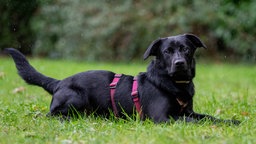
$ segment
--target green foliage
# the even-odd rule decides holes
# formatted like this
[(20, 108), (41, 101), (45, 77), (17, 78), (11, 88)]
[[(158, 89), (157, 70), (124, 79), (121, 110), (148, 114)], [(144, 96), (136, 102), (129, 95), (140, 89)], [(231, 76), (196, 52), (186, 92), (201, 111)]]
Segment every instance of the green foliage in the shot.
[(209, 53), (216, 56), (218, 51), (226, 52), (226, 55), (244, 55), (249, 53), (252, 59), (255, 60), (255, 29), (253, 28), (256, 23), (256, 15), (254, 12), (256, 5), (256, 1), (238, 1), (226, 0), (206, 1), (202, 0), (194, 1), (183, 0), (175, 1), (157, 1), (153, 0), (147, 1), (135, 1), (131, 0), (123, 1), (76, 1), (54, 1), (50, 3), (45, 3), (41, 8), (34, 21), (34, 29), (39, 31), (34, 53), (49, 55), (52, 57), (68, 57), (91, 60), (128, 60), (140, 57), (150, 43), (156, 38), (190, 32), (199, 35), (203, 39), (210, 49)]
[[(0, 68), (0, 84), (1, 88), (0, 95), (0, 143), (98, 143), (140, 143), (144, 144), (153, 143), (161, 144), (172, 143), (181, 143), (192, 144), (205, 143), (209, 144), (224, 143), (232, 144), (249, 143), (256, 143), (256, 121), (255, 117), (256, 91), (255, 87), (256, 67), (243, 65), (209, 64), (198, 63), (197, 72), (197, 76), (194, 81), (196, 88), (196, 94), (194, 98), (194, 103), (195, 111), (202, 113), (206, 113), (221, 118), (229, 119), (233, 117), (242, 121), (242, 124), (238, 126), (219, 125), (215, 125), (208, 121), (202, 122), (197, 124), (193, 123), (175, 122), (171, 124), (155, 124), (149, 121), (144, 122), (129, 120), (122, 120), (106, 119), (93, 116), (87, 116), (62, 122), (55, 118), (49, 118), (45, 116), (49, 110), (49, 105), (52, 97), (42, 89), (37, 87), (28, 85), (20, 79), (16, 72), (15, 66), (12, 60), (0, 58), (1, 63)], [(37, 59), (31, 59), (30, 62), (41, 72), (49, 76), (60, 79), (64, 78), (78, 72), (94, 69), (101, 69), (112, 70), (116, 72), (135, 75), (146, 69), (146, 64), (134, 64), (88, 63), (76, 63), (68, 61), (57, 61)], [(20, 87), (26, 88), (18, 91), (13, 90)]]
[[(37, 55), (46, 56), (53, 58), (64, 58), (92, 60), (128, 60), (140, 58), (147, 47), (152, 41), (159, 37), (163, 37), (185, 33), (193, 33), (199, 36), (205, 42), (209, 49), (204, 56), (219, 59), (225, 55), (225, 58), (234, 59), (243, 59), (256, 62), (256, 31), (254, 27), (256, 24), (256, 15), (254, 11), (256, 8), (256, 1), (248, 0), (198, 0), (194, 1), (188, 0), (166, 0), (161, 2), (156, 0), (140, 1), (128, 0), (122, 1), (104, 0), (89, 0), (85, 1), (79, 0), (72, 1), (64, 0), (46, 0), (39, 0), (31, 2), (16, 2), (16, 0), (11, 0), (7, 1), (0, 1), (7, 4), (0, 5), (0, 12), (4, 14), (1, 21), (4, 25), (4, 29), (0, 29), (2, 46), (6, 46), (10, 45), (16, 47), (20, 46), (15, 44), (15, 38), (9, 38), (13, 35), (5, 26), (14, 22), (7, 20), (10, 18), (9, 14), (17, 14), (26, 16), (25, 20), (17, 21), (17, 25), (24, 26), (20, 29), (24, 30), (23, 37), (32, 39), (31, 45), (32, 52)], [(14, 12), (10, 5), (16, 6)], [(32, 34), (26, 32), (33, 30)], [(25, 26), (22, 21), (26, 21)]]
[(33, 46), (36, 36), (34, 32), (31, 28), (30, 25), (30, 21), (34, 13), (37, 8), (38, 4), (36, 0), (28, 0), (24, 1), (16, 0), (1, 0), (0, 3), (0, 14), (1, 12), (0, 21), (0, 49), (2, 49), (8, 47), (12, 47), (19, 48), (21, 49), (23, 53), (31, 53), (31, 50)]

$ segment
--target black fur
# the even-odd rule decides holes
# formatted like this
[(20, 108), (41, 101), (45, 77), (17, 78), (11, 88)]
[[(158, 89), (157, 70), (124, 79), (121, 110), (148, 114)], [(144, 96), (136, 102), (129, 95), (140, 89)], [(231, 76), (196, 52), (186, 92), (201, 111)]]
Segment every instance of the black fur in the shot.
[[(143, 72), (138, 75), (138, 90), (144, 118), (148, 118), (157, 123), (162, 122), (168, 122), (172, 119), (176, 120), (184, 118), (187, 121), (197, 121), (206, 118), (216, 122), (227, 122), (236, 124), (240, 121), (232, 120), (220, 120), (208, 115), (200, 114), (194, 112), (193, 107), (194, 85), (192, 81), (195, 75), (195, 66), (194, 53), (198, 47), (206, 47), (197, 36), (190, 34), (186, 34), (182, 35), (174, 36), (164, 38), (160, 38), (151, 43), (144, 55), (144, 60), (151, 56), (157, 57), (152, 61), (148, 67), (147, 72)], [(54, 115), (70, 116), (70, 113), (73, 108), (77, 111), (83, 113), (94, 113), (100, 115), (109, 116), (110, 112), (112, 108), (110, 96), (110, 90), (109, 85), (114, 77), (115, 73), (108, 71), (92, 71), (82, 72), (62, 80), (58, 80), (45, 76), (38, 72), (31, 66), (22, 53), (12, 48), (5, 49), (13, 58), (20, 76), (28, 83), (42, 87), (51, 94), (53, 95), (50, 107), (49, 115), (56, 116)], [(133, 76), (123, 75), (116, 87), (115, 100), (117, 107), (119, 116), (125, 118), (125, 114), (130, 115), (134, 114), (134, 104), (131, 95)]]

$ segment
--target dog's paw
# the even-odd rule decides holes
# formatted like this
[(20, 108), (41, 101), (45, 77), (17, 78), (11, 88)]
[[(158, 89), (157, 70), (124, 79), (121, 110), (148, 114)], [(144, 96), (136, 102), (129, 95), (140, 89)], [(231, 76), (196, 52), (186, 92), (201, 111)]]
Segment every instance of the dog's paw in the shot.
[(241, 121), (232, 119), (233, 120), (223, 120), (223, 123), (230, 125), (238, 125), (242, 122)]

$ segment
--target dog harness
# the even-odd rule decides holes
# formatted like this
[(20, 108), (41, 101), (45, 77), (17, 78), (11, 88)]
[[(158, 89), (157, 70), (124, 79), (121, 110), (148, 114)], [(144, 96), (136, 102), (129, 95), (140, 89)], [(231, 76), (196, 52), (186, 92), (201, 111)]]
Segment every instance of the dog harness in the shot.
[(114, 96), (116, 88), (116, 86), (118, 82), (122, 75), (120, 74), (115, 74), (114, 78), (112, 82), (109, 86), (110, 86), (110, 93), (112, 106), (114, 113), (115, 116), (118, 117), (118, 113), (116, 105), (114, 100)]
[[(134, 103), (136, 110), (142, 119), (142, 113), (141, 106), (138, 95), (138, 90), (137, 92), (138, 86), (137, 77), (134, 77), (133, 82), (131, 95), (132, 97), (132, 99)], [(114, 98), (116, 87), (116, 86), (122, 75), (123, 74), (115, 74), (114, 78), (112, 82), (109, 86), (110, 86), (110, 93), (112, 106), (114, 113), (115, 116), (118, 117), (118, 111), (115, 103)]]

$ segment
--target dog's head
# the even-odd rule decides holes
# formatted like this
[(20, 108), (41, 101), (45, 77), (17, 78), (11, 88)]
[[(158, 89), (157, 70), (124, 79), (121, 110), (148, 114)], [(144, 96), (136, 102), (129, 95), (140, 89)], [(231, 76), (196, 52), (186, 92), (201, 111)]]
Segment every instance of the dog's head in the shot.
[(185, 35), (180, 35), (163, 38), (160, 38), (152, 42), (144, 54), (144, 60), (148, 58), (150, 56), (156, 56), (156, 59), (159, 63), (164, 68), (168, 75), (174, 79), (175, 80), (188, 80), (194, 77), (195, 75), (195, 66), (194, 53), (197, 48), (202, 47), (206, 48), (206, 47), (202, 41), (196, 36), (192, 34), (183, 34)]

